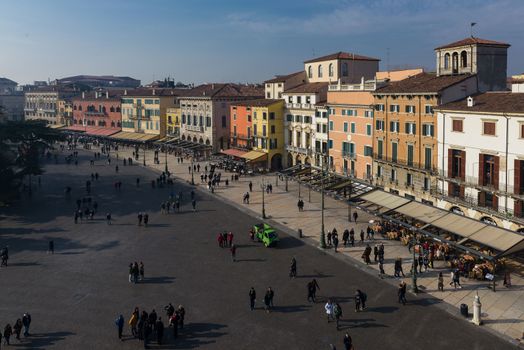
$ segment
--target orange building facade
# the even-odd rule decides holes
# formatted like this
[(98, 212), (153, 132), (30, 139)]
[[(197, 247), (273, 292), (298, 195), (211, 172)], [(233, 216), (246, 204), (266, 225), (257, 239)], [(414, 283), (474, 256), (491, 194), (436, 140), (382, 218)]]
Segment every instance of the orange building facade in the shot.
[(238, 148), (248, 150), (250, 150), (252, 146), (252, 136), (253, 138), (252, 129), (252, 107), (248, 104), (237, 103), (230, 106), (230, 146), (233, 148)]

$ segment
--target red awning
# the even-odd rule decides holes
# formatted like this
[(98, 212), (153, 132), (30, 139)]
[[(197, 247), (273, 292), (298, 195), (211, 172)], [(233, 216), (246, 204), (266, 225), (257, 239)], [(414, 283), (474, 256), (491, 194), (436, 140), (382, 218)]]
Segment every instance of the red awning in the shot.
[(231, 156), (237, 157), (241, 158), (243, 155), (247, 153), (247, 152), (236, 149), (228, 149), (226, 150), (222, 150), (221, 153), (224, 154)]
[(120, 131), (120, 129), (112, 128), (107, 128), (99, 127), (101, 128), (97, 128), (94, 130), (89, 130), (86, 132), (90, 135), (97, 136), (109, 136), (115, 134)]

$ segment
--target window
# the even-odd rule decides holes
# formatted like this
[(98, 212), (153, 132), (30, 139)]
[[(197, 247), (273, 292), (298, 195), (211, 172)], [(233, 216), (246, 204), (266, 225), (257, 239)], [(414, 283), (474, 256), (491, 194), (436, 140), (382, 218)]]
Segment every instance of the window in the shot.
[(318, 77), (321, 78), (323, 77), (323, 70), (322, 65), (319, 65), (318, 68)]
[(347, 77), (348, 75), (348, 65), (345, 61), (343, 64), (342, 62), (342, 76)]
[(211, 117), (206, 117), (206, 127), (211, 127)]
[(520, 138), (524, 138), (524, 123), (521, 123), (520, 126)]
[(328, 142), (328, 146), (330, 150), (331, 149), (333, 148), (333, 140), (330, 139)]
[(293, 98), (294, 97), (290, 96), (288, 98), (288, 103), (293, 103)]
[(433, 109), (431, 105), (425, 105), (425, 114), (433, 114)]
[(463, 120), (459, 119), (453, 119), (452, 122), (452, 131), (457, 132), (463, 132)]
[(372, 136), (372, 128), (371, 124), (367, 124), (366, 127), (366, 135), (368, 136)]
[(152, 99), (145, 99), (144, 103), (147, 104), (154, 104), (154, 100)]
[(293, 120), (293, 116), (291, 114), (287, 114), (289, 115), (286, 115), (286, 119), (288, 122), (292, 122)]
[(331, 132), (334, 128), (334, 124), (333, 121), (330, 121), (329, 124), (329, 129)]
[(269, 114), (269, 118), (270, 120), (274, 120), (275, 118), (275, 113), (274, 112), (270, 112)]
[(368, 110), (364, 111), (364, 117), (369, 118), (373, 118), (373, 111), (366, 111)]
[(297, 103), (299, 103), (299, 105), (302, 101), (302, 100), (301, 96), (297, 96), (296, 99), (297, 99)]
[(393, 104), (391, 105), (390, 106), (390, 112), (397, 113), (399, 113), (400, 109), (400, 106), (398, 105)]
[(182, 117), (182, 124), (185, 124), (186, 122), (186, 115), (183, 114)]
[(250, 122), (252, 121), (252, 119), (251, 115), (247, 115), (247, 121)]
[(351, 133), (354, 133), (352, 134), (356, 133), (356, 125), (355, 123), (351, 123)]
[(379, 111), (383, 112), (385, 109), (385, 105), (383, 104), (377, 104), (375, 107), (376, 110)]
[(424, 177), (424, 183), (423, 188), (426, 192), (427, 191), (430, 189), (430, 178), (426, 177)]
[(392, 162), (396, 163), (398, 159), (398, 144), (397, 142), (393, 142), (391, 143), (392, 149)]
[(257, 124), (253, 125), (253, 135), (256, 136), (257, 134)]
[(376, 120), (376, 130), (384, 131), (384, 121), (382, 120)]
[(423, 124), (422, 127), (422, 132), (423, 136), (432, 137), (434, 136), (434, 125), (432, 124)]
[(492, 122), (484, 121), (483, 124), (483, 135), (486, 135), (495, 136), (496, 132), (496, 122)]
[(397, 132), (398, 134), (399, 130), (399, 122), (397, 121), (391, 121), (390, 124), (390, 131), (393, 132)]
[(464, 68), (468, 66), (467, 52), (466, 51), (462, 51), (460, 55), (461, 63), (461, 67)]
[(409, 113), (414, 114), (415, 112), (415, 106), (413, 105), (406, 105), (405, 108), (406, 113)]
[(295, 118), (295, 122), (299, 123), (302, 122), (302, 117), (300, 115), (296, 115)]
[(413, 175), (409, 173), (408, 173), (406, 177), (406, 185), (409, 186), (413, 185)]
[(409, 122), (405, 123), (405, 133), (408, 134), (412, 135), (416, 134), (416, 124), (413, 122)]
[(268, 100), (271, 96), (270, 92), (267, 92), (266, 94), (266, 98), (268, 98)]
[(329, 63), (329, 77), (333, 77), (334, 75), (334, 70), (332, 62), (330, 65)]
[(395, 169), (391, 169), (390, 177), (391, 181), (395, 181), (397, 177), (396, 171)]
[(270, 129), (271, 127), (271, 134), (275, 134), (276, 130), (275, 132), (276, 129), (274, 125), (271, 125)]
[(414, 145), (412, 144), (408, 144), (407, 147), (407, 165), (409, 166), (413, 166), (414, 150)]
[(267, 120), (267, 113), (265, 112), (261, 113), (263, 114), (263, 120)]
[(226, 116), (222, 116), (222, 128), (226, 128), (227, 126), (227, 121)]
[(383, 140), (378, 140), (377, 143), (377, 149), (378, 147), (377, 153), (377, 157), (378, 159), (382, 159), (383, 151)]
[(265, 137), (267, 136), (267, 130), (266, 125), (263, 125), (262, 128), (262, 136)]
[(370, 146), (364, 146), (364, 156), (372, 156), (372, 147)]
[(382, 166), (377, 166), (377, 176), (380, 177), (381, 177), (383, 173), (382, 168)]
[(308, 77), (310, 78), (314, 77), (312, 75), (312, 66), (310, 66), (312, 65), (308, 66)]
[(432, 150), (430, 147), (426, 147), (425, 150), (425, 155), (424, 166), (426, 170), (431, 170), (432, 160)]
[(450, 54), (448, 53), (446, 53), (444, 57), (444, 69), (448, 70), (450, 67)]
[(348, 131), (348, 124), (349, 123), (345, 122), (343, 124), (343, 131), (347, 133)]

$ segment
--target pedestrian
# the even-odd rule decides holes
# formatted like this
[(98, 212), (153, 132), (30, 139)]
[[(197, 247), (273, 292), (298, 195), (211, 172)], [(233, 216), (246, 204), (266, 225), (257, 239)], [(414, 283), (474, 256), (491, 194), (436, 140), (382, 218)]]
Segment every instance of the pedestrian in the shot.
[(364, 231), (365, 230), (361, 229), (360, 234), (360, 239), (362, 246), (364, 243)]
[(10, 345), (10, 338), (13, 332), (10, 324), (7, 324), (4, 329), (4, 334), (3, 332), (4, 340), (4, 345)]
[(353, 214), (353, 218), (356, 224), (358, 217), (358, 213), (355, 211)]
[(49, 242), (48, 250), (48, 254), (54, 254), (54, 242), (55, 241), (51, 240)]
[(289, 276), (291, 278), (296, 278), (297, 274), (297, 263), (295, 257), (293, 257), (291, 261), (290, 271)]
[(197, 211), (196, 210), (196, 200), (194, 199), (192, 199), (192, 204), (193, 212)]
[(327, 245), (330, 246), (332, 245), (332, 233), (329, 231), (327, 234)]
[(343, 342), (345, 350), (352, 350), (353, 348), (352, 344), (352, 340), (351, 336), (347, 333), (344, 335)]
[(227, 234), (227, 238), (228, 246), (231, 247), (232, 247), (233, 243), (233, 240), (234, 236), (232, 232), (230, 230)]
[(116, 165), (115, 168), (115, 172), (118, 173), (119, 169), (118, 165)]
[(336, 235), (332, 238), (334, 249), (335, 247), (335, 252), (337, 252), (338, 244), (339, 244), (338, 235)]
[(369, 265), (371, 263), (370, 256), (371, 252), (371, 248), (369, 244), (367, 244), (363, 254), (362, 257), (365, 262), (365, 263)]
[(230, 249), (232, 261), (235, 262), (236, 262), (236, 249), (237, 249), (235, 244), (232, 244)]
[(141, 226), (142, 225), (143, 215), (140, 211), (137, 216), (138, 222), (138, 226)]
[(442, 272), (439, 272), (438, 279), (438, 290), (442, 292), (443, 292), (444, 285), (444, 281)]
[(181, 305), (179, 305), (177, 310), (178, 312), (179, 317), (179, 321), (180, 329), (182, 329), (184, 328), (185, 312), (186, 314), (184, 307)]
[(141, 260), (139, 267), (140, 282), (141, 281), (145, 280), (144, 279), (145, 270), (144, 269), (144, 265), (142, 261)]
[(403, 304), (404, 305), (405, 305), (407, 301), (406, 298), (406, 292), (407, 286), (405, 282), (403, 281), (401, 281), (398, 288), (398, 302)]
[(350, 243), (352, 247), (355, 247), (355, 233), (353, 227), (350, 231), (349, 235)]
[(334, 316), (335, 318), (337, 331), (339, 328), (339, 323), (340, 319), (342, 316), (342, 309), (339, 303), (335, 302), (334, 304), (333, 311)]
[(384, 274), (385, 276), (384, 265), (384, 259), (385, 258), (381, 257), (379, 259), (379, 269), (380, 277), (382, 278)]
[(111, 213), (107, 213), (106, 216), (106, 221), (108, 225), (111, 225)]
[(253, 185), (251, 181), (250, 181), (248, 185), (249, 189), (249, 192), (252, 192), (252, 187)]
[(325, 310), (328, 324), (333, 318), (333, 308), (334, 306), (331, 300), (332, 299), (328, 299), (328, 300), (324, 307), (325, 307)]
[(149, 216), (146, 212), (144, 215), (143, 221), (144, 219), (144, 226), (147, 227), (149, 220)]
[(24, 333), (23, 333), (25, 337), (29, 336), (29, 332), (31, 321), (31, 315), (28, 313), (24, 313), (23, 318), (22, 316), (22, 321), (24, 328)]
[(450, 285), (453, 284), (455, 289), (456, 289), (458, 284), (460, 290), (462, 287), (460, 283), (460, 271), (457, 269), (455, 269), (455, 270), (451, 272), (451, 280), (452, 278)]
[(164, 329), (164, 325), (162, 320), (160, 316), (156, 322), (155, 327), (157, 339), (157, 343), (160, 345), (162, 344)]
[(251, 311), (253, 311), (255, 306), (256, 300), (256, 292), (254, 288), (252, 286), (249, 292), (250, 306)]
[(349, 239), (349, 233), (348, 229), (345, 229), (342, 236), (343, 242), (344, 247), (346, 247)]
[(224, 245), (223, 236), (220, 232), (217, 237), (217, 240), (220, 248), (223, 248)]
[(265, 294), (264, 299), (264, 303), (266, 312), (268, 313), (270, 312), (271, 304), (271, 295), (269, 287)]
[(360, 297), (361, 309), (362, 310), (364, 310), (366, 308), (367, 294), (363, 292), (359, 289), (358, 290), (357, 288), (356, 293), (358, 293)]
[(375, 245), (373, 249), (374, 258), (374, 262), (377, 262), (378, 260), (378, 258), (379, 250), (377, 245)]
[(360, 312), (358, 311), (362, 310), (361, 303), (361, 295), (358, 290), (357, 290), (354, 295), (355, 308), (355, 312)]
[(18, 341), (20, 341), (20, 335), (23, 327), (22, 322), (20, 318), (18, 318), (15, 323), (13, 327), (13, 329), (15, 336)]
[(118, 338), (122, 341), (123, 341), (122, 336), (124, 324), (124, 319), (122, 315), (120, 314), (115, 321), (116, 327), (117, 325), (118, 334)]

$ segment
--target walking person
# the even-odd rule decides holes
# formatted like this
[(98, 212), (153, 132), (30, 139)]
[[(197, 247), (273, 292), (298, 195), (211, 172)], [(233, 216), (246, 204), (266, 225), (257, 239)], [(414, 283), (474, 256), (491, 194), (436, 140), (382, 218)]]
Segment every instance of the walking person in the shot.
[(181, 305), (179, 305), (177, 310), (179, 317), (179, 321), (180, 329), (183, 329), (184, 327), (185, 314), (186, 312), (183, 306)]
[(335, 247), (335, 252), (337, 252), (337, 250), (339, 242), (338, 235), (334, 235), (334, 237), (332, 238), (334, 249)]
[(4, 340), (4, 345), (10, 345), (10, 338), (12, 334), (13, 333), (12, 328), (10, 324), (7, 324), (4, 329), (4, 334), (3, 332)]
[(252, 187), (253, 185), (251, 181), (250, 181), (248, 185), (249, 189), (249, 192), (252, 192)]
[(254, 288), (252, 286), (249, 292), (250, 306), (250, 310), (253, 311), (255, 307), (256, 299), (256, 292)]
[(149, 220), (149, 216), (146, 212), (144, 215), (143, 221), (144, 219), (144, 226), (147, 227), (148, 225)]
[(342, 309), (339, 303), (335, 302), (334, 304), (333, 311), (334, 316), (335, 318), (337, 331), (339, 328), (339, 323), (340, 319), (342, 316)]
[(353, 218), (356, 224), (358, 217), (358, 213), (355, 211), (353, 214)]
[(122, 337), (124, 324), (124, 319), (122, 315), (120, 314), (115, 321), (116, 327), (117, 325), (118, 334), (118, 338), (122, 341), (123, 341)]
[(142, 261), (141, 260), (139, 267), (139, 275), (140, 281), (143, 281), (144, 280), (144, 276), (145, 272), (144, 269), (144, 265)]
[(353, 350), (352, 342), (352, 338), (351, 337), (347, 332), (344, 336), (343, 340), (344, 348), (346, 350)]
[(194, 213), (196, 210), (196, 200), (194, 199), (192, 199), (192, 207)]
[[(131, 330), (131, 334), (135, 337), (139, 336), (138, 335), (137, 329), (138, 317), (139, 317), (138, 313), (138, 309), (135, 309), (135, 310), (132, 314), (128, 322), (128, 326), (129, 325)], [(123, 316), (122, 318), (122, 323), (123, 321)]]
[(334, 306), (331, 300), (332, 299), (328, 299), (328, 300), (324, 307), (325, 309), (327, 320), (328, 324), (333, 318), (333, 308)]
[(31, 315), (28, 313), (24, 313), (23, 318), (22, 316), (22, 321), (24, 328), (24, 334), (23, 332), (24, 337), (25, 337), (29, 336), (29, 332), (31, 321)]
[(237, 249), (235, 244), (233, 244), (230, 249), (232, 261), (235, 262), (236, 262), (236, 249)]
[(141, 226), (142, 225), (143, 215), (140, 211), (137, 216), (138, 222), (138, 226)]
[(405, 282), (403, 281), (401, 281), (398, 288), (398, 302), (403, 304), (404, 305), (405, 305), (407, 301), (406, 298), (406, 294), (407, 286)]
[(438, 290), (442, 292), (445, 290), (443, 290), (444, 286), (444, 280), (442, 272), (439, 272), (438, 279)]
[(295, 257), (293, 257), (291, 261), (289, 277), (292, 278), (296, 278), (297, 274), (297, 263)]
[(108, 225), (111, 225), (112, 220), (111, 213), (107, 213), (106, 216), (106, 221)]
[(155, 329), (157, 338), (157, 342), (160, 346), (162, 344), (164, 331), (164, 325), (162, 320), (160, 316), (157, 321), (156, 320)]
[(15, 333), (15, 337), (19, 342), (20, 340), (20, 335), (23, 327), (21, 319), (19, 319), (21, 318), (17, 319), (13, 327), (14, 335)]
[(48, 250), (48, 254), (54, 254), (54, 241), (52, 240), (49, 241)]

